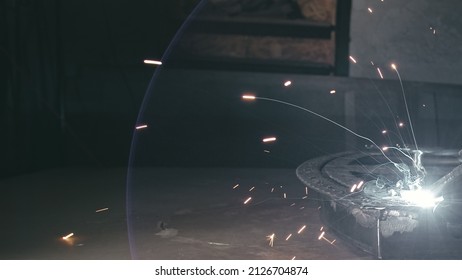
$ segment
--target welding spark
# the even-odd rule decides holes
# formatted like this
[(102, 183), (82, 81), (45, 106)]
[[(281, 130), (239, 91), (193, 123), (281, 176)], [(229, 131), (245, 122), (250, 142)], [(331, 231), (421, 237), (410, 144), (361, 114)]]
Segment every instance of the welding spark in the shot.
[(293, 203), (289, 206), (292, 207), (296, 205), (296, 203)]
[(270, 151), (268, 150), (264, 150), (265, 153), (270, 153)]
[(308, 187), (305, 187), (305, 194), (308, 195)]
[(377, 67), (377, 71), (381, 79), (384, 79), (384, 77), (379, 67)]
[(357, 62), (353, 56), (349, 56), (349, 58), (352, 62), (356, 64)]
[(373, 11), (371, 8), (370, 8), (368, 8), (369, 13), (371, 13), (372, 15)]
[(298, 231), (297, 233), (299, 234), (303, 232), (306, 227), (306, 225), (303, 225)]
[(290, 80), (288, 82), (287, 80), (284, 84), (285, 87), (287, 87), (291, 85), (292, 83)]
[(239, 184), (235, 184), (237, 185), (233, 186), (233, 189), (235, 189), (239, 187)]
[(286, 238), (285, 240), (287, 241), (291, 238), (292, 234), (289, 234)]
[(283, 195), (285, 200), (287, 198), (287, 194), (285, 193)]
[(252, 197), (247, 198), (244, 202), (244, 205), (251, 201)]
[(274, 192), (274, 186), (271, 190), (271, 193)]
[[(379, 150), (382, 154), (398, 171), (403, 173), (406, 177), (405, 180), (408, 180), (409, 175), (405, 175), (409, 173), (408, 171), (406, 174), (406, 168), (404, 168), (402, 164), (395, 162), (389, 157), (387, 155), (385, 151), (393, 147), (379, 147), (374, 141), (369, 138), (364, 136), (357, 133), (345, 126), (339, 123), (320, 114), (306, 108), (299, 106), (295, 104), (275, 99), (263, 97), (258, 97), (252, 96), (252, 99), (264, 100), (282, 104), (307, 112), (313, 115), (331, 123), (354, 135), (359, 138), (360, 138), (369, 142)], [(402, 80), (395, 64), (391, 64), (391, 66), (396, 72), (398, 76), (400, 83), (402, 91), (409, 123), (412, 134), (417, 152), (414, 159), (409, 156), (399, 149), (398, 150), (412, 161), (414, 166), (419, 174), (419, 178), (413, 180), (412, 184), (419, 184), (425, 174), (425, 171), (421, 163), (420, 157), (421, 153), (418, 148), (414, 133), (407, 103), (405, 96)], [(263, 142), (271, 141), (275, 141), (277, 139), (274, 137), (263, 139)]]
[(294, 257), (290, 260), (295, 260), (296, 258), (296, 256), (292, 256)]
[(144, 60), (145, 65), (146, 64), (157, 65), (162, 65), (162, 62), (161, 61), (153, 60)]
[(249, 192), (253, 191), (255, 188), (256, 187), (251, 187), (249, 190)]
[(254, 100), (257, 98), (253, 95), (247, 94), (243, 95), (242, 94), (242, 99), (247, 100)]
[(97, 213), (109, 210), (110, 209), (106, 207), (106, 208), (99, 209), (94, 212)]
[(336, 89), (335, 91), (334, 89), (330, 91), (330, 94), (335, 94), (336, 93)]
[(144, 129), (148, 127), (148, 125), (144, 124), (142, 125), (140, 125), (136, 126), (136, 130)]
[(399, 127), (403, 127), (404, 125), (403, 121), (402, 123), (401, 121), (399, 124)]
[(272, 142), (273, 142), (277, 140), (276, 137), (267, 137), (269, 138), (265, 138), (261, 141), (265, 143)]
[(350, 192), (352, 193), (356, 190), (357, 186), (357, 184), (355, 184), (351, 187)]
[(269, 241), (269, 246), (273, 247), (274, 243), (275, 235), (274, 233), (268, 236), (266, 236), (268, 241)]
[(364, 181), (360, 181), (360, 182), (356, 188), (358, 191), (360, 190), (364, 183)]
[(382, 130), (382, 134), (386, 134), (387, 132), (387, 130)]
[(332, 245), (333, 245), (333, 244), (336, 240), (331, 241), (325, 237), (325, 232), (323, 231), (318, 238), (318, 240), (324, 239), (322, 240), (324, 240)]
[(68, 240), (70, 237), (74, 236), (74, 233), (70, 233), (67, 235), (62, 237), (63, 240)]
[[(405, 107), (407, 115), (410, 128), (414, 143), (416, 150), (419, 150), (414, 132), (414, 131), (411, 119), (405, 94), (403, 83), (399, 72), (397, 68), (396, 64), (392, 63), (391, 66), (391, 67), (397, 74), (400, 84)], [(422, 169), (422, 167), (421, 166), (417, 166), (418, 169)]]

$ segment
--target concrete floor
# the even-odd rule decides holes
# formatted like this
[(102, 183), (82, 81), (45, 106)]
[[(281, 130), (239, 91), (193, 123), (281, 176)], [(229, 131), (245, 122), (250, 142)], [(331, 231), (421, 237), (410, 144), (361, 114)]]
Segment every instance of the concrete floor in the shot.
[[(131, 259), (130, 244), (134, 258), (145, 259), (292, 259), (371, 259), (372, 257), (342, 241), (332, 232), (327, 230), (325, 236), (330, 241), (337, 240), (332, 244), (318, 238), (322, 224), (319, 218), (316, 199), (311, 193), (305, 200), (305, 188), (296, 178), (294, 170), (286, 169), (159, 169), (149, 168), (137, 169), (131, 172), (128, 203), (129, 223), (126, 217), (126, 169), (56, 169), (0, 181), (0, 187), (5, 195), (1, 197), (2, 219), (6, 225), (1, 232), (0, 259)], [(269, 246), (266, 236), (275, 234), (274, 247)], [(74, 232), (74, 236), (65, 241), (61, 237)], [(247, 205), (242, 204), (250, 195), (252, 199)], [(305, 224), (306, 228), (301, 233), (297, 233)], [(288, 234), (293, 235), (286, 241)], [(105, 208), (109, 210), (95, 212)]]

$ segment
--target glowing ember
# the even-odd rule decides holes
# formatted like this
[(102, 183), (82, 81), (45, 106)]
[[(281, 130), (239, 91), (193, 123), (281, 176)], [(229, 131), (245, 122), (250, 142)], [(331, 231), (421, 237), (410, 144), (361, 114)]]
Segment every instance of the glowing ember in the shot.
[(247, 198), (244, 202), (244, 204), (246, 204), (251, 201), (252, 197)]
[(145, 65), (146, 64), (157, 65), (162, 65), (162, 62), (161, 61), (153, 60), (144, 60)]
[(386, 134), (387, 132), (387, 130), (382, 130), (382, 134)]
[(404, 125), (403, 121), (402, 123), (401, 121), (399, 124), (399, 127), (403, 127)]
[(286, 81), (284, 84), (285, 87), (287, 87), (291, 85), (293, 83), (290, 81)]
[(331, 89), (330, 94), (335, 94), (336, 92), (336, 90), (332, 90)]

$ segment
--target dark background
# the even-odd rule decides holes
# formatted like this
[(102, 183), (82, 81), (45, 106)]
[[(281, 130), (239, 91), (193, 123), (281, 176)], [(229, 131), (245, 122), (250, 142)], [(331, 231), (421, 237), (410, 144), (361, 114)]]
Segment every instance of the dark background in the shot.
[[(5, 0), (0, 2), (0, 115), (2, 130), (0, 140), (1, 155), (0, 178), (57, 167), (127, 167), (131, 141), (139, 110), (156, 67), (143, 64), (143, 59), (161, 59), (179, 28), (197, 1), (166, 0), (112, 1)], [(164, 99), (158, 94), (151, 100), (141, 121), (162, 120), (139, 140), (137, 161), (142, 164), (157, 165), (217, 166), (217, 164), (240, 166), (245, 163), (255, 166), (295, 167), (308, 158), (347, 149), (353, 146), (344, 145), (345, 132), (302, 114), (271, 104), (258, 107), (261, 111), (256, 115), (253, 106), (242, 106), (238, 95), (245, 90), (257, 90), (270, 96), (291, 91), (293, 102), (313, 109), (344, 124), (355, 124), (360, 133), (379, 139), (382, 124), (393, 123), (385, 106), (380, 107), (385, 112), (377, 113), (377, 92), (391, 93), (386, 102), (404, 117), (400, 87), (394, 72), (388, 69), (387, 80), (372, 83), (367, 79), (359, 79), (306, 75), (292, 76), (282, 68), (275, 76), (242, 71), (230, 75), (222, 70), (197, 73), (166, 71), (151, 88), (166, 94)], [(442, 78), (451, 76), (440, 70), (442, 64), (455, 74), (456, 65), (447, 65), (446, 60), (456, 61), (457, 56), (445, 51), (433, 52), (445, 46), (456, 46), (460, 40), (457, 32), (458, 21), (443, 21), (453, 6), (444, 4), (440, 13), (430, 13), (433, 4), (425, 2), (423, 16), (418, 13), (417, 25), (405, 22), (407, 33), (398, 32), (392, 25), (381, 25), (382, 13), (389, 12), (390, 17), (400, 10), (410, 8), (399, 1), (389, 1), (378, 6), (372, 22), (396, 35), (410, 37), (383, 39), (393, 47), (370, 47), (357, 39), (380, 41), (382, 32), (361, 22), (372, 23), (364, 2), (357, 1), (351, 28), (351, 53), (360, 57), (377, 57), (376, 53), (364, 53), (376, 51), (387, 64), (396, 57), (392, 50), (408, 50), (397, 61), (404, 61), (402, 75), (420, 82), (405, 85), (412, 117), (415, 121), (417, 138), (427, 146), (460, 149), (461, 130), (459, 108), (460, 94), (459, 77), (455, 76), (451, 85), (428, 84), (424, 82), (448, 82)], [(261, 137), (274, 131), (291, 135), (279, 141), (282, 145), (270, 147), (276, 152), (289, 158), (268, 162), (260, 142)], [(364, 107), (377, 114), (379, 126), (372, 129), (367, 118), (362, 117)], [(339, 93), (351, 92), (343, 99), (338, 96), (334, 103), (326, 94), (334, 85)], [(351, 66), (353, 77), (359, 70), (376, 77), (376, 69)], [(295, 85), (288, 90), (280, 86), (285, 79), (293, 79)], [(436, 37), (428, 31), (428, 26), (440, 26)], [(412, 34), (425, 41), (427, 46), (415, 41)], [(373, 32), (375, 37), (364, 35), (364, 31)], [(371, 102), (361, 106), (367, 95)], [(427, 51), (435, 55), (428, 62)], [(196, 60), (194, 66), (206, 65)], [(194, 135), (184, 142), (185, 135)], [(422, 2), (415, 2), (416, 10)], [(424, 62), (432, 67), (421, 67)], [(240, 61), (234, 65), (238, 71)], [(348, 112), (357, 114), (348, 117)]]
[(1, 0), (0, 5), (0, 109), (2, 124), (0, 178), (53, 167), (70, 166), (123, 166), (127, 164), (132, 133), (140, 105), (154, 70), (151, 66), (143, 64), (144, 59), (160, 59), (185, 16), (182, 12), (192, 7), (184, 7), (186, 1), (87, 1), (46, 1), (42, 0), (25, 1)]

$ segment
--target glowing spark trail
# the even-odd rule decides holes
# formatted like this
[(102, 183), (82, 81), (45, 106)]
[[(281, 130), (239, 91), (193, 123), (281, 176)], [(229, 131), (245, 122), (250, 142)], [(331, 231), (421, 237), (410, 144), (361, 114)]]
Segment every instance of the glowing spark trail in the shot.
[(371, 8), (370, 8), (368, 8), (369, 13), (371, 13), (372, 15), (373, 11)]
[(352, 62), (356, 64), (357, 62), (354, 57), (350, 56), (349, 57), (349, 58)]
[(332, 90), (331, 89), (330, 94), (335, 94), (336, 92), (336, 90)]
[(244, 204), (246, 204), (251, 201), (252, 197), (247, 198), (244, 202)]
[(274, 233), (272, 234), (268, 236), (267, 235), (267, 239), (269, 242), (269, 246), (273, 247), (274, 243), (275, 235)]
[(292, 234), (289, 234), (286, 238), (285, 240), (287, 241), (291, 238)]
[(285, 87), (287, 87), (291, 85), (293, 83), (290, 81), (286, 81), (284, 84)]
[(247, 100), (254, 100), (257, 98), (253, 95), (244, 95), (243, 94), (242, 99)]
[(68, 239), (74, 235), (74, 233), (71, 233), (61, 238), (64, 240), (67, 240)]
[(411, 119), (405, 94), (404, 89), (404, 88), (401, 77), (396, 65), (393, 63), (392, 62), (391, 67), (396, 72), (401, 86), (403, 99), (404, 99), (404, 103), (407, 115), (410, 128), (413, 139), (415, 146), (416, 150), (419, 150), (415, 136)]
[(331, 241), (325, 237), (325, 233), (323, 230), (322, 232), (318, 238), (318, 240), (321, 240), (322, 239), (326, 241), (332, 245), (334, 245), (332, 244), (336, 241), (335, 239), (332, 241)]
[(306, 225), (303, 226), (299, 229), (297, 233), (299, 234), (303, 232), (306, 227)]
[(94, 212), (97, 213), (109, 210), (110, 209), (106, 207), (106, 208), (99, 209)]
[(272, 142), (273, 142), (277, 140), (276, 137), (267, 137), (269, 138), (265, 138), (261, 141), (265, 143)]
[(232, 188), (235, 189), (239, 187), (239, 184), (237, 184)]
[(384, 79), (384, 77), (380, 69), (380, 68), (377, 67), (377, 71), (381, 79)]
[(157, 65), (162, 65), (162, 62), (161, 61), (153, 60), (144, 60), (145, 65), (146, 64)]
[[(287, 102), (276, 99), (269, 98), (263, 97), (257, 97), (253, 95), (250, 97), (253, 99), (269, 101), (278, 103), (292, 107), (296, 108), (309, 113), (327, 121), (343, 129), (359, 138), (360, 138), (369, 142), (377, 148), (389, 162), (397, 166), (397, 165), (398, 164), (391, 160), (375, 142), (369, 138), (365, 137), (338, 123), (320, 114), (306, 108)], [(245, 94), (242, 98), (244, 99)]]
[(251, 187), (249, 190), (249, 192), (253, 191), (255, 188), (256, 187)]
[(138, 130), (143, 129), (148, 127), (149, 126), (145, 124), (143, 125), (136, 126), (136, 130)]

